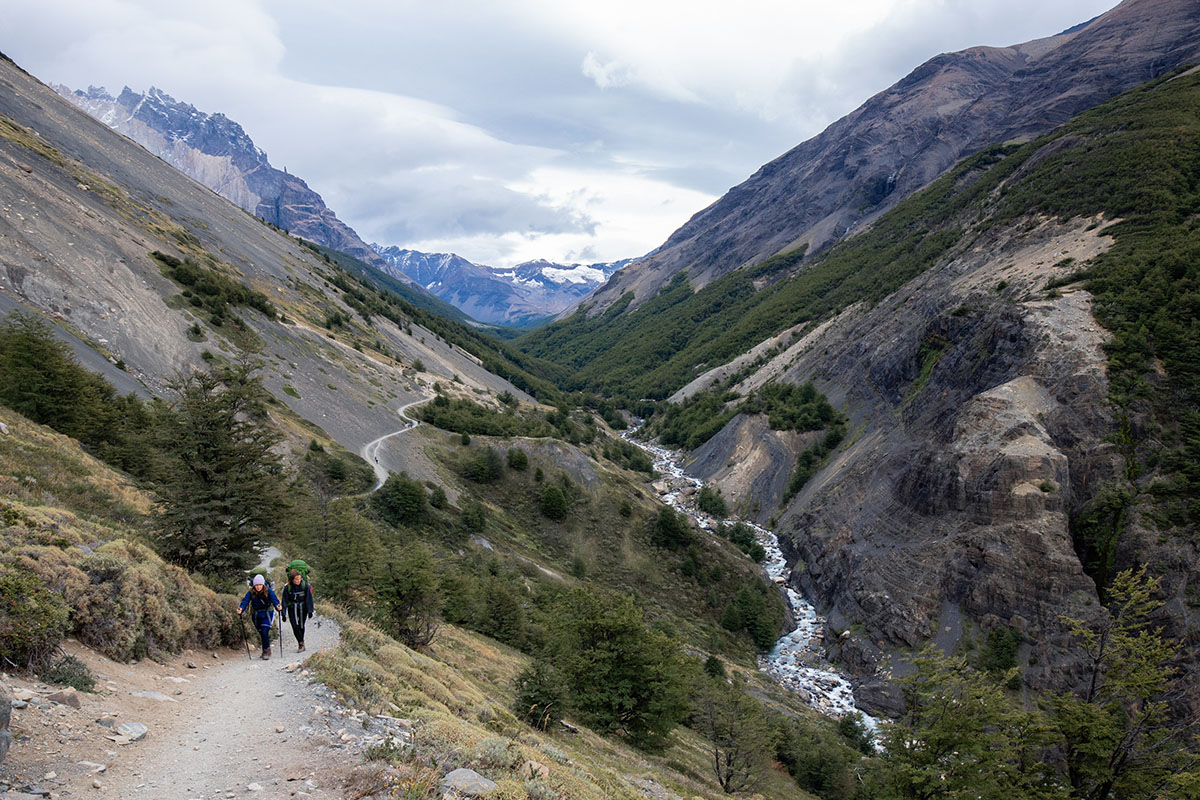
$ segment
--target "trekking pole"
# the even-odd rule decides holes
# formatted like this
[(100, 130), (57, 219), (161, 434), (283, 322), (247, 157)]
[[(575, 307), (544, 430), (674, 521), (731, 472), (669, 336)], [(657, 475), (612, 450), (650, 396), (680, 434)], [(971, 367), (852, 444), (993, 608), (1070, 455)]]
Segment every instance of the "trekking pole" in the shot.
[(236, 614), (240, 622), (240, 628), (242, 633), (243, 643), (243, 648), (249, 660), (252, 660), (245, 626), (245, 619), (243, 614)]
[(276, 613), (276, 620), (278, 632), (280, 657), (282, 658), (284, 654), (283, 649), (283, 641), (284, 639), (282, 629), (282, 614)]

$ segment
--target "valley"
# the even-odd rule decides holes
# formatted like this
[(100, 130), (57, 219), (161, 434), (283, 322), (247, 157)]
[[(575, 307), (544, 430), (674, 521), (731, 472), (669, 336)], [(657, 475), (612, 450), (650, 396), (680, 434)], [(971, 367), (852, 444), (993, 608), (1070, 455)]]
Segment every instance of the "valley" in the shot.
[[(199, 653), (242, 654), (229, 609), (266, 546), (277, 585), (286, 559), (308, 562), (326, 625), (311, 660), (261, 682), (253, 714), (295, 695), (296, 747), (330, 769), (327, 784), (289, 760), (269, 788), (220, 768), (220, 748), (154, 750), (156, 759), (97, 778), (110, 796), (267, 792), (261, 796), (447, 797), (450, 777), (479, 782), (465, 796), (539, 800), (703, 798), (1185, 800), (1199, 794), (1200, 643), (1200, 326), (1200, 8), (1187, 0), (1130, 0), (1049, 38), (940, 54), (735, 186), (642, 258), (607, 261), (580, 245), (566, 263), (534, 259), (500, 271), (452, 254), (365, 243), (302, 178), (274, 167), (238, 123), (165, 94), (49, 86), (4, 56), (0, 65), (0, 647), (28, 706), (0, 715), (3, 790), (34, 789), (39, 770), (65, 776), (46, 797), (86, 792), (93, 775), (29, 753), (75, 741), (90, 764), (105, 734), (84, 717), (125, 697), (110, 675), (157, 681)], [(502, 240), (508, 252), (604, 231), (605, 203), (587, 187), (544, 191), (527, 230), (499, 230), (528, 209), (516, 171), (483, 200), (456, 186), (463, 210), (426, 242)], [(182, 691), (207, 743), (230, 712), (219, 688), (263, 676), (227, 662)], [(379, 230), (411, 230), (442, 212), (443, 196), (403, 225), (372, 204), (384, 186), (437, 170), (381, 164), (350, 209)], [(465, 117), (435, 128), (439, 152), (471, 142), (529, 164), (568, 152), (491, 141)], [(588, 60), (585, 73), (612, 97), (641, 78)], [(406, 735), (344, 738), (325, 714)], [(363, 91), (389, 118), (437, 111)], [(87, 715), (47, 698), (77, 680)], [(163, 715), (172, 740), (188, 734)]]

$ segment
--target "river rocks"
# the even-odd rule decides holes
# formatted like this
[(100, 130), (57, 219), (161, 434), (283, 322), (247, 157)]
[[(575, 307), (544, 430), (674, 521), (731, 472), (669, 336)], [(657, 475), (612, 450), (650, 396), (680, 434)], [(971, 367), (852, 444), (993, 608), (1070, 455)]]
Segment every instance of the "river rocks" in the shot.
[(441, 784), (443, 797), (456, 798), (486, 797), (497, 789), (497, 784), (472, 770), (464, 768), (460, 768), (452, 771), (442, 778)]
[(9, 728), (11, 715), (12, 692), (6, 683), (0, 682), (0, 763), (4, 760), (11, 746), (12, 740)]

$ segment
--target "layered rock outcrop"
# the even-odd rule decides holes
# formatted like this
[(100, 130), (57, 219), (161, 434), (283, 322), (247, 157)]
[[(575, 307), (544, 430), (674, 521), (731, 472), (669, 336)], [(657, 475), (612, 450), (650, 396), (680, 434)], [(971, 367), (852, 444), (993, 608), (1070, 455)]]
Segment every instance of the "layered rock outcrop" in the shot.
[(760, 523), (773, 518), (797, 587), (827, 615), (834, 631), (850, 630), (835, 653), (862, 680), (865, 701), (881, 710), (894, 710), (898, 699), (884, 695), (888, 658), (932, 639), (949, 646), (999, 625), (1011, 626), (1025, 636), (1021, 654), (1024, 681), (1031, 687), (1063, 686), (1071, 682), (1074, 663), (1060, 614), (1090, 620), (1097, 612), (1096, 589), (1080, 562), (1070, 531), (1070, 510), (1120, 473), (1123, 460), (1106, 438), (1115, 427), (1107, 405), (1105, 333), (1091, 316), (1091, 297), (1081, 290), (1048, 297), (1042, 288), (1048, 279), (1064, 272), (1064, 253), (1085, 260), (1108, 246), (1102, 229), (1082, 220), (1066, 225), (1045, 222), (1030, 231), (999, 231), (953, 260), (942, 263), (871, 309), (857, 306), (780, 353), (759, 371), (797, 384), (811, 380), (850, 416), (848, 441), (791, 502), (781, 507), (785, 475), (804, 443), (766, 433), (765, 420), (737, 419), (698, 452), (688, 471), (720, 486), (734, 507), (756, 510)]

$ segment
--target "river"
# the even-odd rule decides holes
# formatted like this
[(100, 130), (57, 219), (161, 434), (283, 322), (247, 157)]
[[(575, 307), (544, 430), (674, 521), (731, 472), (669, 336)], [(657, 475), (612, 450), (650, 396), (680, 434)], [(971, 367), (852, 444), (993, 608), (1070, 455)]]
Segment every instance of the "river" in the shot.
[(745, 520), (718, 520), (696, 508), (695, 500), (704, 482), (686, 474), (681, 466), (683, 454), (633, 438), (638, 428), (622, 433), (622, 438), (646, 451), (653, 459), (655, 468), (665, 479), (665, 491), (660, 491), (660, 499), (676, 510), (687, 515), (701, 528), (715, 535), (717, 524), (742, 522), (751, 528), (767, 554), (763, 564), (769, 578), (783, 589), (796, 622), (796, 628), (779, 639), (770, 651), (757, 657), (759, 668), (773, 677), (784, 687), (797, 693), (809, 706), (826, 715), (838, 718), (857, 712), (869, 731), (877, 731), (877, 720), (856, 707), (851, 684), (828, 663), (823, 642), (826, 621), (816, 613), (816, 609), (787, 583), (791, 573), (774, 532)]

